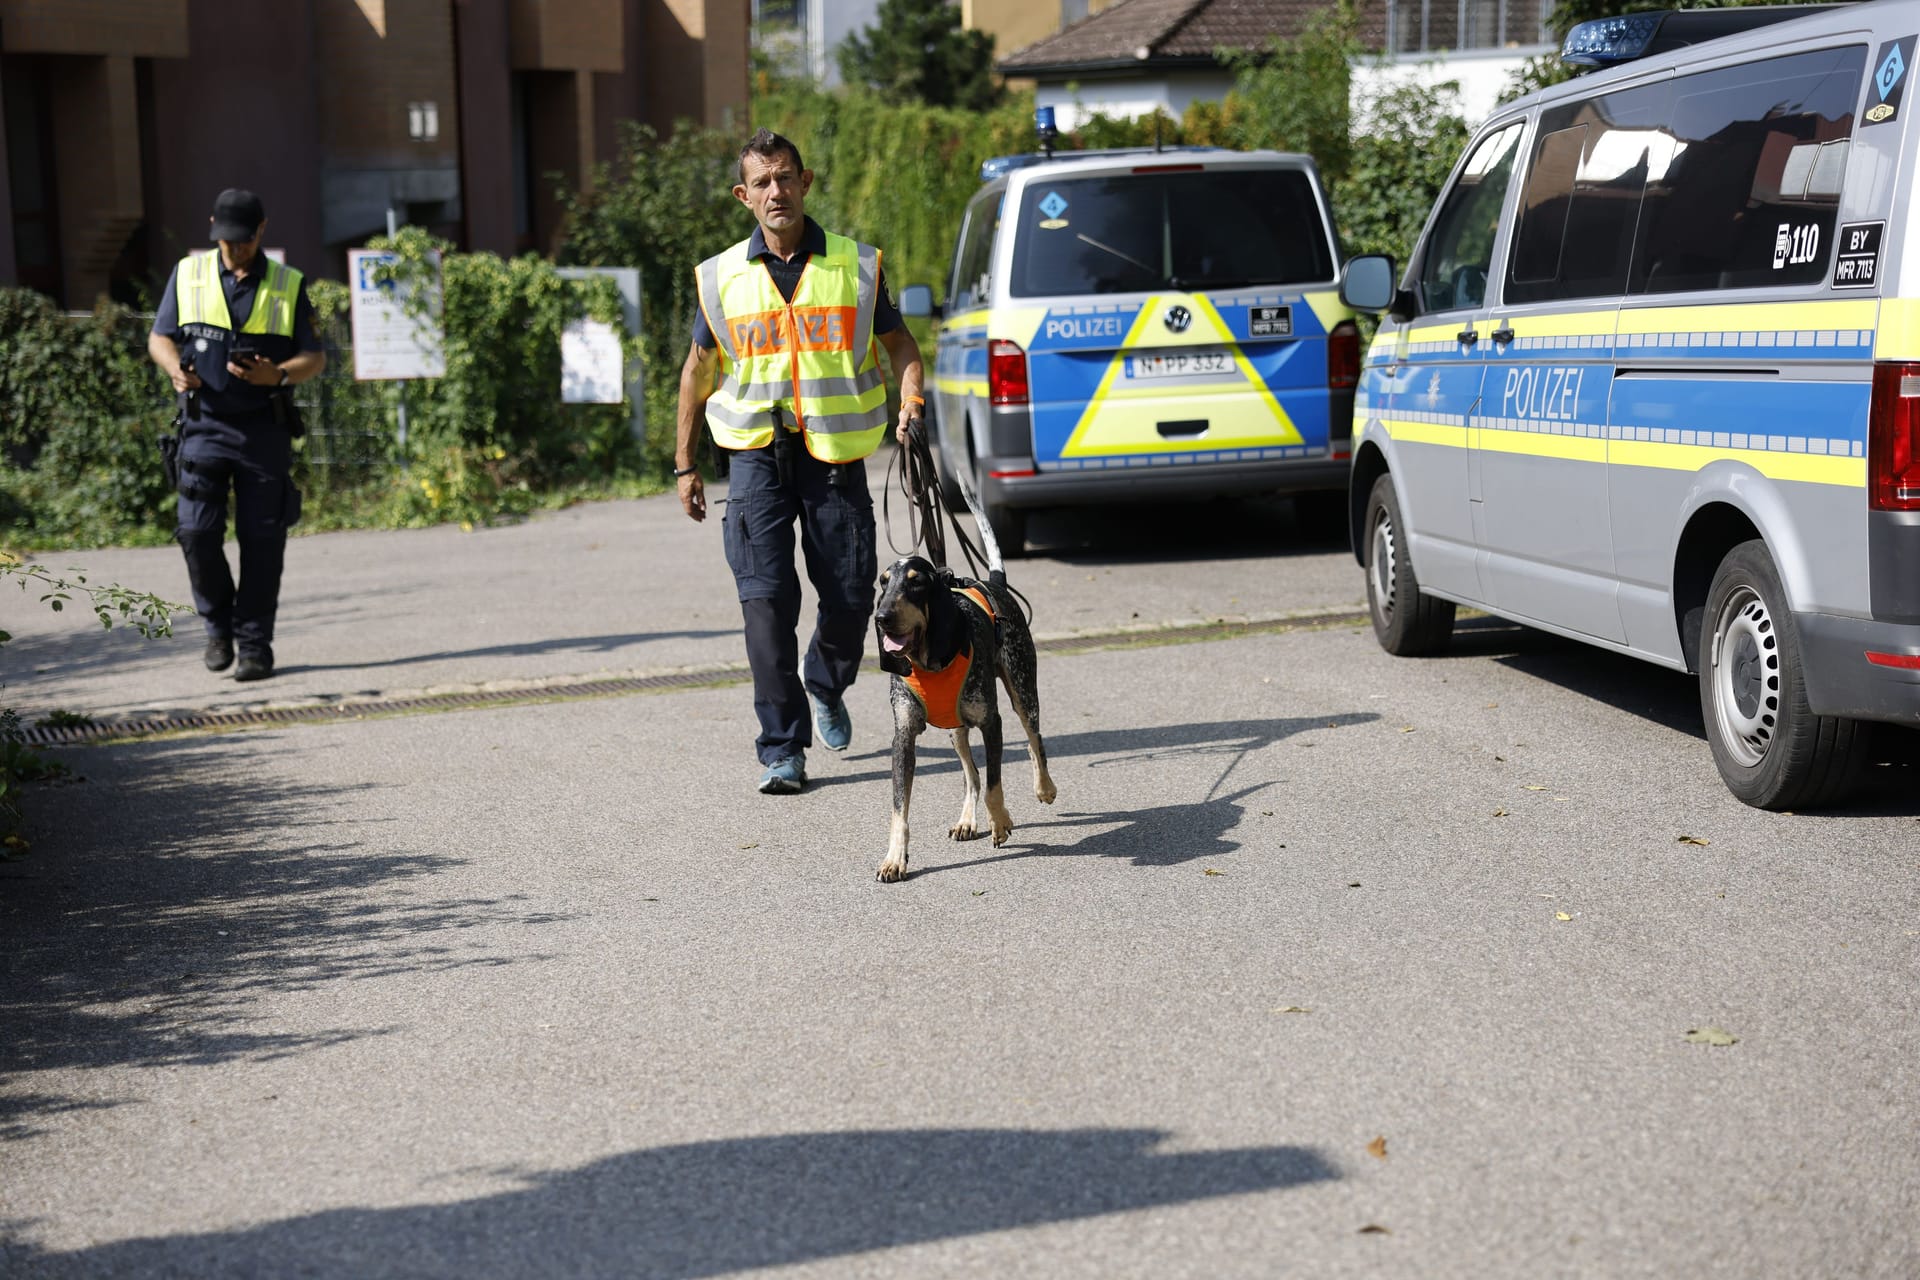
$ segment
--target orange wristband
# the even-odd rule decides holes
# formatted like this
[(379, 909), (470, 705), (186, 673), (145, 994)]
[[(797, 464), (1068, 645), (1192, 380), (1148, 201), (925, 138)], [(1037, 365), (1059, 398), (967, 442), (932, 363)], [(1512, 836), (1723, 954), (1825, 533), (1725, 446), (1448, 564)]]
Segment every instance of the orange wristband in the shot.
[(924, 407), (925, 401), (921, 396), (913, 395), (902, 397), (902, 404), (911, 403)]

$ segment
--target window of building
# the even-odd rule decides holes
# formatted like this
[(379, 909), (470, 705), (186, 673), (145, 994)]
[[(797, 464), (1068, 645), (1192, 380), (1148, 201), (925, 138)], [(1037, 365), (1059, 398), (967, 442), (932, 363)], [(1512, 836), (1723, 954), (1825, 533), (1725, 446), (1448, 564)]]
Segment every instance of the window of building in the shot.
[(7, 166), (10, 191), (16, 279), (21, 284), (59, 298), (64, 294), (53, 148), (53, 121), (49, 99), (49, 84), (44, 65), (35, 58), (6, 58), (3, 81)]
[(1441, 52), (1535, 47), (1554, 43), (1548, 20), (1554, 0), (1386, 0), (1387, 53), (1427, 56)]

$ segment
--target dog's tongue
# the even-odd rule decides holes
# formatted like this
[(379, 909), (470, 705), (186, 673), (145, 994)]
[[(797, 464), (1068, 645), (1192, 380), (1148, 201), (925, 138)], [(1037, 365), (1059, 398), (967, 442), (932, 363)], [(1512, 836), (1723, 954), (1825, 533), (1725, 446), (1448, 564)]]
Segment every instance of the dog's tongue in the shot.
[(895, 652), (902, 651), (905, 647), (903, 643), (891, 635), (882, 632), (882, 644), (884, 649), (889, 652)]

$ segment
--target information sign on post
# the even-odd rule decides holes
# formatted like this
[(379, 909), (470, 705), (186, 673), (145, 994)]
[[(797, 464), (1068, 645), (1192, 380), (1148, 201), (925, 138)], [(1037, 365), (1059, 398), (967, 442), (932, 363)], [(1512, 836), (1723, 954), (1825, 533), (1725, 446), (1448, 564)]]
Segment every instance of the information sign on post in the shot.
[(624, 357), (619, 334), (611, 324), (587, 318), (578, 318), (568, 322), (561, 335), (562, 379), (562, 401), (569, 404), (619, 404), (625, 395)]
[[(640, 334), (643, 321), (640, 294), (640, 280), (638, 268), (580, 267), (558, 269), (556, 274), (564, 279), (582, 280), (602, 276), (612, 279), (622, 299), (623, 316), (628, 334)], [(630, 408), (630, 428), (635, 440), (645, 442), (643, 366), (637, 357), (629, 359), (623, 357), (624, 370), (622, 378)], [(568, 380), (574, 375), (570, 369), (563, 367), (563, 400), (571, 402), (572, 390)], [(605, 339), (596, 339), (600, 359), (607, 359)], [(570, 347), (563, 336), (563, 363)], [(607, 402), (619, 402), (618, 394), (607, 397)]]
[(438, 253), (430, 255), (433, 272), (424, 313), (414, 314), (410, 304), (412, 287), (397, 281), (380, 278), (382, 268), (399, 262), (398, 254), (383, 251), (349, 250), (353, 354), (356, 380), (405, 380), (443, 377), (446, 370), (441, 326), (442, 300)]

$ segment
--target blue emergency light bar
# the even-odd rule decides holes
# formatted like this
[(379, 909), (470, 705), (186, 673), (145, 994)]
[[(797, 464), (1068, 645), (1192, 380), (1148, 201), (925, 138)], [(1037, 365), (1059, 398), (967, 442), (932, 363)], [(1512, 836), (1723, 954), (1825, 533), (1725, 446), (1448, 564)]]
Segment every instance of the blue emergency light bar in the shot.
[(1583, 69), (1603, 68), (1781, 22), (1825, 12), (1843, 6), (1831, 4), (1814, 4), (1639, 12), (1579, 23), (1567, 33), (1560, 55), (1562, 62)]
[(1579, 23), (1568, 31), (1560, 56), (1563, 62), (1576, 66), (1596, 68), (1633, 60), (1644, 56), (1667, 13), (1663, 11), (1622, 15)]

